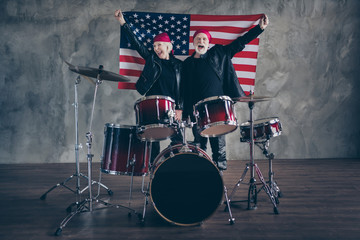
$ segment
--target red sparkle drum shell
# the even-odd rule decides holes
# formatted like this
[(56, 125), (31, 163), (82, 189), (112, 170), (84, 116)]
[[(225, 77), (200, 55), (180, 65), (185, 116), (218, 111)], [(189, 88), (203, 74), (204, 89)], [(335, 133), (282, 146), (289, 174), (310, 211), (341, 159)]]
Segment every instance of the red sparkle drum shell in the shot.
[(137, 138), (135, 126), (122, 125), (110, 123), (106, 123), (104, 129), (104, 140), (103, 151), (101, 159), (101, 171), (108, 174), (117, 175), (128, 175), (141, 176), (146, 174), (149, 170), (150, 148), (150, 143), (146, 142), (142, 142)]
[(215, 96), (200, 101), (194, 105), (194, 114), (196, 118), (199, 134), (205, 137), (215, 137), (223, 135), (232, 132), (236, 130), (238, 125), (234, 108), (233, 102), (230, 97), (226, 96)]
[(209, 217), (215, 212), (222, 200), (224, 187), (222, 178), (217, 168), (206, 153), (196, 146), (179, 144), (168, 148), (162, 151), (154, 161), (152, 169), (153, 177), (150, 184), (150, 196), (154, 207), (161, 217), (173, 224), (183, 226), (188, 226), (197, 225)]
[(137, 130), (138, 135), (141, 140), (154, 141), (164, 140), (172, 136), (176, 132), (172, 125), (174, 121), (175, 107), (175, 102), (172, 98), (165, 96), (154, 95), (141, 98), (135, 103), (134, 107), (136, 114), (136, 123), (138, 127)]
[[(275, 117), (270, 117), (272, 118), (265, 118), (256, 120), (253, 122), (254, 134), (254, 139), (257, 143), (258, 142), (264, 141), (270, 139), (271, 137), (275, 137), (281, 135), (282, 129), (282, 127), (279, 118)], [(250, 131), (250, 122), (245, 122), (240, 125), (241, 141), (243, 142), (247, 142), (251, 140)]]

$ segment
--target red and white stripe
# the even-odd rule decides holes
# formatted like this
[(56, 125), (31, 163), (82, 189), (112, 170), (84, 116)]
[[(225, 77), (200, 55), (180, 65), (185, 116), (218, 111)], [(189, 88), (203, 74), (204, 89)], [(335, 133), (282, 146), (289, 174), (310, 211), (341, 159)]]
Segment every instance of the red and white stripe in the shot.
[[(258, 24), (259, 20), (264, 14), (258, 14), (256, 15), (229, 15), (225, 16), (211, 15), (191, 15), (189, 43), (189, 55), (190, 55), (194, 52), (193, 37), (192, 37), (196, 30), (201, 29), (205, 29), (209, 31), (212, 36), (210, 47), (211, 47), (215, 44), (220, 44), (225, 45), (230, 43), (238, 37), (246, 33), (250, 29)], [(236, 54), (235, 55), (232, 60), (239, 82), (246, 94), (254, 90), (259, 42), (259, 37), (247, 44), (244, 50)], [(135, 50), (124, 49), (120, 49), (119, 65), (120, 69), (119, 74), (127, 77), (133, 81), (130, 83), (119, 83), (118, 89), (135, 89), (134, 83), (136, 82), (142, 71), (145, 62)], [(184, 61), (188, 56), (175, 56)]]

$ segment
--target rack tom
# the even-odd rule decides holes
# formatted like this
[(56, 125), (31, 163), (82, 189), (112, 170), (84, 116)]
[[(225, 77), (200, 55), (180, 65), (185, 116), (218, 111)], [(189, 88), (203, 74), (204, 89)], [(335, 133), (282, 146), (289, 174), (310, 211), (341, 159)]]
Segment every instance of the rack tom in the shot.
[[(253, 133), (254, 141), (259, 142), (265, 141), (271, 138), (271, 137), (275, 137), (281, 135), (282, 129), (282, 127), (279, 118), (275, 117), (271, 118), (266, 118), (255, 120), (253, 123)], [(240, 140), (243, 142), (247, 142), (251, 141), (250, 130), (250, 121), (243, 123), (240, 126), (240, 130), (241, 136)]]
[(210, 97), (200, 101), (194, 105), (194, 113), (200, 135), (206, 137), (215, 137), (223, 135), (232, 132), (237, 129), (238, 124), (237, 123), (236, 114), (234, 108), (233, 102), (230, 97), (226, 96), (217, 96), (213, 97)]
[(175, 132), (173, 125), (175, 113), (175, 102), (172, 98), (165, 96), (161, 96), (155, 95), (141, 98), (135, 104), (134, 108), (136, 113), (137, 133), (140, 139), (144, 141), (157, 141), (164, 140), (172, 136)]

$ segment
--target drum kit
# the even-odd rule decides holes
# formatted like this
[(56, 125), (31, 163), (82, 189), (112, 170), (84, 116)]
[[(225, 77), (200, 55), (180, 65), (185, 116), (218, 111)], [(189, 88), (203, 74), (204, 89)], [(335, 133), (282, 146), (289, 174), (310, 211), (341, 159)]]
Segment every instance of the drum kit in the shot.
[[(273, 154), (268, 152), (270, 139), (281, 134), (282, 128), (278, 118), (269, 118), (252, 121), (252, 112), (255, 102), (270, 101), (271, 97), (260, 97), (252, 96), (232, 99), (227, 96), (210, 97), (200, 101), (194, 105), (194, 113), (199, 134), (205, 137), (215, 137), (224, 135), (235, 131), (238, 127), (234, 105), (237, 101), (248, 103), (250, 111), (250, 121), (240, 125), (241, 142), (248, 142), (250, 146), (250, 162), (246, 164), (245, 170), (229, 196), (226, 187), (223, 182), (223, 172), (219, 170), (207, 153), (197, 146), (187, 142), (185, 136), (185, 129), (194, 125), (190, 120), (182, 122), (175, 120), (175, 102), (172, 98), (165, 96), (151, 96), (143, 97), (136, 101), (134, 105), (136, 120), (136, 126), (106, 123), (104, 129), (104, 142), (101, 158), (100, 175), (99, 182), (92, 180), (92, 124), (98, 87), (105, 80), (119, 82), (129, 81), (129, 79), (114, 73), (104, 70), (100, 64), (99, 68), (80, 67), (66, 62), (70, 70), (79, 74), (75, 82), (75, 110), (76, 140), (75, 149), (76, 171), (71, 177), (49, 189), (40, 199), (45, 199), (48, 193), (57, 187), (62, 186), (75, 193), (77, 197), (76, 202), (68, 207), (69, 214), (61, 223), (54, 235), (60, 235), (67, 223), (78, 213), (89, 212), (103, 208), (94, 208), (93, 204), (98, 203), (108, 207), (125, 208), (139, 217), (141, 224), (145, 222), (147, 205), (150, 199), (157, 213), (165, 220), (173, 224), (183, 226), (191, 226), (200, 224), (214, 213), (225, 196), (226, 209), (230, 214), (229, 224), (234, 224), (236, 218), (233, 218), (230, 205), (236, 202), (232, 199), (237, 189), (240, 185), (249, 169), (251, 174), (249, 184), (248, 209), (256, 209), (257, 193), (263, 189), (269, 196), (274, 206), (274, 212), (278, 214), (277, 205), (281, 192), (273, 178), (272, 165)], [(82, 146), (78, 143), (77, 86), (80, 81), (80, 75), (95, 84), (95, 89), (90, 119), (89, 130), (86, 135), (88, 175), (80, 173), (78, 149)], [(101, 182), (101, 173), (116, 175), (126, 175), (131, 176), (128, 206), (110, 204), (99, 199), (100, 187), (105, 188), (110, 196), (114, 193)], [(130, 203), (132, 198), (133, 176), (143, 176), (141, 190), (144, 195), (144, 206), (141, 214), (130, 207)], [(165, 149), (151, 162), (152, 143), (168, 139), (179, 132), (183, 136), (182, 143), (171, 145)], [(255, 144), (260, 147), (265, 155), (269, 160), (269, 181), (266, 182), (253, 158)], [(76, 190), (72, 189), (65, 184), (76, 176), (77, 180)], [(88, 184), (84, 189), (80, 189), (80, 177), (87, 178)], [(255, 177), (255, 170), (263, 186), (258, 191)], [(93, 196), (92, 185), (98, 185), (98, 194)], [(81, 195), (87, 189), (89, 193), (88, 197), (81, 201)], [(87, 77), (96, 78), (95, 83)], [(145, 184), (145, 179), (149, 175), (149, 181)], [(71, 209), (76, 206), (75, 210)]]

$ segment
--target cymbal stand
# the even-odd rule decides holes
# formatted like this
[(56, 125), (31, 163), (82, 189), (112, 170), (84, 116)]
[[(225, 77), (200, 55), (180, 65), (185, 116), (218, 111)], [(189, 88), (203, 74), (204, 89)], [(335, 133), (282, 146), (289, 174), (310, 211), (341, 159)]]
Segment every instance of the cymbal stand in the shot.
[[(270, 143), (270, 138), (269, 138), (264, 141), (254, 143), (263, 151), (263, 153), (267, 159), (268, 157), (269, 163), (268, 161), (269, 166), (268, 179), (269, 179), (267, 183), (270, 188), (270, 190), (274, 197), (277, 204), (279, 204), (279, 198), (283, 197), (282, 196), (282, 193), (276, 182), (275, 180), (274, 182), (274, 174), (272, 166), (272, 160), (274, 159), (274, 155), (273, 153), (269, 153), (268, 151)], [(262, 188), (258, 191), (260, 191), (264, 188)]]
[(248, 200), (247, 198), (248, 206), (248, 210), (253, 210), (257, 208), (256, 203), (257, 205), (257, 193), (258, 193), (256, 184), (255, 171), (259, 179), (263, 185), (263, 188), (269, 197), (274, 207), (273, 209), (275, 214), (279, 214), (275, 198), (271, 191), (269, 186), (266, 183), (258, 165), (254, 161), (254, 136), (253, 115), (254, 101), (249, 101), (248, 104), (250, 112), (250, 139), (249, 143), (250, 147), (250, 162), (246, 164), (244, 171), (236, 185), (234, 187), (229, 197), (229, 202), (232, 203), (239, 202), (243, 201), (233, 201), (231, 200), (237, 189), (241, 184), (248, 170), (250, 170), (250, 177), (248, 195)]
[[(57, 236), (61, 235), (62, 230), (72, 218), (76, 215), (80, 213), (87, 212), (93, 212), (94, 210), (98, 210), (103, 209), (107, 207), (114, 207), (118, 208), (120, 207), (125, 208), (134, 212), (135, 211), (127, 207), (119, 205), (113, 205), (96, 198), (92, 194), (92, 185), (94, 181), (92, 179), (92, 161), (93, 155), (91, 151), (92, 145), (92, 125), (94, 113), (96, 98), (98, 87), (102, 82), (100, 77), (103, 67), (104, 66), (100, 65), (95, 88), (93, 101), (91, 115), (90, 119), (89, 130), (86, 134), (87, 143), (86, 143), (88, 151), (87, 150), (88, 173), (88, 186), (89, 198), (85, 199), (76, 205), (77, 207), (75, 211), (73, 211), (67, 216), (63, 220), (60, 224), (59, 228), (53, 233)], [(94, 202), (103, 204), (106, 207), (93, 209)]]
[[(79, 149), (83, 147), (80, 143), (79, 145), (78, 130), (78, 90), (77, 88), (81, 81), (80, 79), (80, 75), (79, 74), (75, 81), (75, 101), (73, 105), (75, 110), (75, 156), (76, 168), (76, 172), (68, 178), (66, 179), (62, 182), (56, 184), (43, 194), (40, 198), (41, 200), (45, 200), (47, 196), (47, 194), (54, 190), (56, 188), (61, 186), (67, 189), (76, 194), (76, 202), (77, 202), (81, 201), (81, 196), (80, 196), (88, 187), (87, 185), (84, 189), (80, 190), (80, 177), (82, 177), (86, 179), (88, 179), (88, 177), (82, 173), (80, 171), (79, 153)], [(68, 186), (66, 185), (72, 178), (76, 177), (76, 189), (74, 190)], [(112, 196), (112, 192), (106, 186), (95, 181), (91, 182), (96, 185), (96, 183), (104, 187)], [(69, 206), (68, 209), (70, 208)]]
[[(79, 144), (78, 135), (78, 102), (77, 87), (80, 82), (80, 76), (79, 74), (75, 81), (75, 101), (73, 105), (75, 110), (75, 141), (76, 139), (75, 148), (75, 154), (76, 168), (76, 172), (68, 178), (66, 179), (62, 182), (56, 184), (43, 194), (40, 198), (41, 200), (45, 200), (47, 196), (48, 192), (49, 193), (56, 188), (61, 186), (67, 189), (76, 194), (76, 198), (78, 202), (81, 193), (80, 188), (80, 176), (84, 176), (80, 173), (79, 158), (79, 148), (82, 148), (81, 144)], [(76, 190), (74, 190), (66, 185), (67, 182), (74, 178), (75, 176), (76, 178)]]

